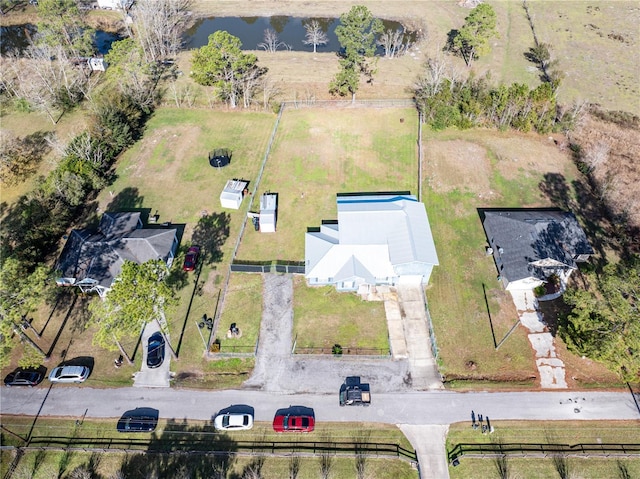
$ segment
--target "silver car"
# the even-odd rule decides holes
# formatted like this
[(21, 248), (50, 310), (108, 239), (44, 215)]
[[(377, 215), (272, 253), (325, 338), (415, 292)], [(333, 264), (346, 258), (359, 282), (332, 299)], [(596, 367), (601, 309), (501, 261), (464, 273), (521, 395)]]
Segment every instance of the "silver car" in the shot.
[(53, 369), (49, 376), (49, 381), (56, 383), (80, 383), (85, 381), (89, 375), (90, 369), (85, 366), (61, 366)]

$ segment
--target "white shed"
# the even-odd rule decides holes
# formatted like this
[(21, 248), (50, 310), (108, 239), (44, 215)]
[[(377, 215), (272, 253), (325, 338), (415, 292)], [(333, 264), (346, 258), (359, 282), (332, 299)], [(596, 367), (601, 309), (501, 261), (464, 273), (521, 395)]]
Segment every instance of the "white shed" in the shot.
[(277, 208), (277, 194), (271, 193), (265, 193), (261, 196), (260, 203), (259, 226), (261, 232), (276, 232)]
[(223, 208), (239, 209), (243, 198), (244, 191), (249, 183), (246, 181), (234, 179), (232, 180), (228, 180), (223, 190), (220, 195), (220, 203)]
[(87, 60), (87, 63), (91, 71), (105, 71), (108, 65), (104, 60), (104, 58), (92, 57)]

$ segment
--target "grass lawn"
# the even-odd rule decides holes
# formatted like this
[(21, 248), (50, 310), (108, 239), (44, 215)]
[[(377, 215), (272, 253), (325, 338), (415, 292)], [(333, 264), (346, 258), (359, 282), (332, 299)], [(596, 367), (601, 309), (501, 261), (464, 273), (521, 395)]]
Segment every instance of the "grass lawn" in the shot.
[[(410, 443), (397, 427), (366, 423), (323, 423), (317, 426), (316, 431), (302, 436), (285, 436), (274, 433), (269, 422), (257, 422), (252, 430), (227, 434), (214, 431), (210, 422), (173, 420), (161, 420), (154, 434), (123, 434), (115, 432), (115, 420), (86, 420), (77, 428), (74, 420), (64, 419), (42, 418), (37, 421), (32, 437), (50, 437), (75, 438), (76, 445), (89, 445), (97, 440), (102, 443), (117, 440), (120, 444), (132, 440), (130, 448), (142, 450), (175, 449), (199, 450), (204, 446), (206, 451), (216, 450), (235, 451), (239, 442), (274, 442), (322, 441), (351, 442), (358, 436), (364, 441), (398, 445), (412, 451)], [(127, 455), (115, 452), (92, 457), (95, 462), (94, 472), (107, 478), (120, 469), (131, 479), (142, 477), (154, 470), (167, 474), (176, 473), (176, 469), (183, 467), (191, 471), (190, 477), (210, 477), (209, 473), (221, 464), (220, 456), (203, 456), (188, 454), (182, 456), (144, 455)], [(18, 473), (29, 471), (34, 479), (52, 478), (51, 471), (62, 474), (70, 474), (77, 466), (89, 464), (92, 456), (88, 453), (47, 451), (43, 452), (27, 452), (18, 464)], [(384, 479), (390, 477), (417, 479), (417, 472), (405, 461), (394, 459), (381, 459), (365, 458), (366, 476), (375, 479)], [(266, 477), (287, 477), (291, 458), (266, 456), (261, 467)], [(339, 479), (353, 478), (355, 463), (354, 457), (331, 456), (332, 477)], [(32, 418), (3, 416), (3, 426), (17, 434), (26, 434), (32, 426)], [(301, 457), (299, 478), (316, 478), (319, 471), (319, 457)], [(241, 473), (258, 458), (232, 455), (226, 468), (231, 478), (234, 473)], [(12, 458), (10, 451), (3, 451), (1, 473), (5, 474)], [(3, 445), (16, 445), (20, 442), (5, 431), (3, 435)]]
[[(268, 159), (258, 194), (268, 190), (278, 194), (278, 220), (276, 234), (260, 234), (248, 229), (245, 233), (237, 257), (247, 260), (304, 260), (304, 237), (307, 227), (320, 225), (322, 219), (337, 219), (336, 193), (350, 192), (410, 190), (413, 194), (417, 194), (416, 163), (417, 115), (415, 110), (390, 108), (380, 109), (288, 109), (283, 114), (271, 153)], [(259, 198), (254, 198), (252, 210), (257, 211)]]
[(340, 293), (330, 286), (320, 287), (308, 287), (303, 277), (297, 276), (294, 279), (294, 325), (293, 336), (296, 341), (296, 349), (305, 348), (323, 348), (323, 353), (328, 354), (337, 342), (345, 349), (352, 348), (376, 349), (380, 352), (371, 352), (367, 354), (388, 354), (389, 348), (387, 326), (383, 302), (364, 301), (354, 294)]
[[(569, 157), (545, 137), (510, 132), (509, 134), (486, 130), (433, 132), (426, 130), (424, 145), (424, 179), (423, 194), (440, 262), (434, 271), (427, 294), (440, 352), (441, 371), (448, 380), (480, 380), (511, 381), (510, 386), (534, 386), (536, 371), (533, 352), (523, 327), (518, 327), (499, 349), (495, 350), (487, 307), (490, 314), (497, 343), (503, 338), (517, 321), (517, 314), (510, 296), (496, 279), (497, 274), (492, 257), (485, 255), (486, 240), (477, 208), (555, 206), (541, 191), (558, 185), (545, 184), (545, 174), (562, 175), (568, 189), (576, 173)], [(573, 374), (576, 381), (594, 382), (588, 376), (588, 371), (568, 371), (568, 379)], [(614, 376), (604, 373), (604, 382), (615, 382)]]
[[(451, 425), (447, 439), (447, 447), (449, 451), (458, 443), (489, 443), (493, 442), (514, 443), (543, 444), (551, 443), (572, 445), (582, 443), (588, 444), (611, 443), (631, 443), (636, 444), (640, 442), (640, 432), (635, 421), (570, 421), (530, 422), (500, 421), (493, 425), (495, 432), (491, 435), (483, 435), (477, 430), (473, 430), (468, 423), (460, 423)], [(640, 473), (640, 462), (637, 458), (571, 457), (565, 461), (571, 477), (590, 479), (622, 477), (638, 477)], [(511, 473), (510, 477), (523, 477), (535, 479), (543, 479), (553, 477), (559, 477), (552, 458), (526, 458), (507, 457), (507, 463)], [(458, 467), (448, 467), (451, 479), (469, 479), (479, 477), (498, 477), (495, 458), (480, 459), (462, 456)], [(629, 475), (620, 475), (620, 467), (627, 468)]]
[[(245, 273), (231, 273), (231, 275), (224, 302), (224, 308), (221, 315), (220, 326), (217, 336), (221, 344), (221, 352), (254, 353), (259, 336), (263, 302), (262, 298), (263, 290), (263, 284), (262, 275)], [(236, 323), (241, 332), (241, 338), (229, 338), (226, 334), (232, 323)]]

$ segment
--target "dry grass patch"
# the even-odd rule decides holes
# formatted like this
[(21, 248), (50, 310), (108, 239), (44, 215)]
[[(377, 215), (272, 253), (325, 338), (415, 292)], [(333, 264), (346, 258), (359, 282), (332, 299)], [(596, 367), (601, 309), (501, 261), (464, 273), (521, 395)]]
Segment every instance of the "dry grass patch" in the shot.
[(436, 191), (445, 193), (456, 189), (477, 194), (490, 194), (489, 179), (490, 163), (485, 148), (475, 143), (457, 140), (449, 141), (430, 141), (429, 148), (428, 180), (430, 187)]
[(566, 102), (578, 99), (602, 104), (606, 108), (630, 111), (636, 114), (640, 114), (640, 104), (637, 100), (640, 93), (638, 78), (638, 49), (640, 42), (640, 10), (636, 1), (589, 1), (549, 2), (537, 0), (528, 2), (533, 16), (539, 41), (552, 44), (552, 55), (560, 61), (559, 67), (567, 76), (560, 89), (560, 98)]

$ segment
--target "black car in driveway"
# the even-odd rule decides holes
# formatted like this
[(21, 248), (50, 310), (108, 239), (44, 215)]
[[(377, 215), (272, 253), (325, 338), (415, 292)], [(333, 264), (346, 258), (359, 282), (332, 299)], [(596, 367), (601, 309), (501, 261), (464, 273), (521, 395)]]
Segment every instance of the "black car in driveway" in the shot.
[(159, 413), (158, 410), (151, 408), (137, 408), (137, 409), (126, 411), (117, 423), (117, 431), (122, 433), (141, 432), (153, 432), (157, 426)]
[(38, 370), (26, 369), (17, 369), (5, 377), (4, 382), (5, 386), (26, 386), (30, 387), (35, 386), (43, 380), (44, 376), (43, 372)]
[(164, 337), (162, 333), (158, 331), (151, 336), (148, 341), (147, 354), (147, 366), (150, 368), (156, 368), (160, 366), (163, 362), (165, 354), (165, 341)]

